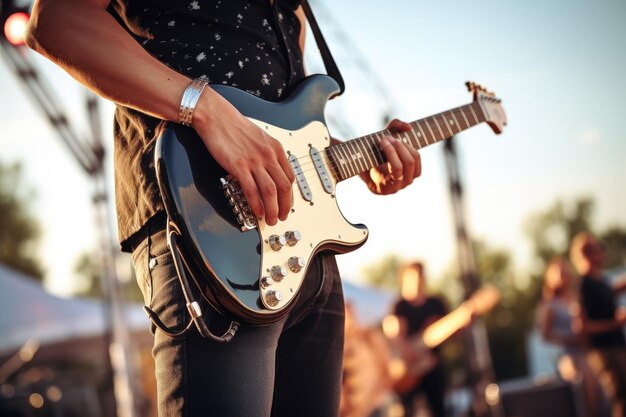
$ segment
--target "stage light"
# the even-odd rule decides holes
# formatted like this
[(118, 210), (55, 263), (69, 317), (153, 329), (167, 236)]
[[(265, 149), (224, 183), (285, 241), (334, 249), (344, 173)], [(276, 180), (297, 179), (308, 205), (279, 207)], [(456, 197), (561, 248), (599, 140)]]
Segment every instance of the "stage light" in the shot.
[(26, 29), (26, 26), (30, 17), (28, 13), (22, 12), (16, 12), (7, 17), (4, 23), (4, 33), (5, 37), (12, 45), (16, 46), (23, 45), (24, 41), (23, 37)]

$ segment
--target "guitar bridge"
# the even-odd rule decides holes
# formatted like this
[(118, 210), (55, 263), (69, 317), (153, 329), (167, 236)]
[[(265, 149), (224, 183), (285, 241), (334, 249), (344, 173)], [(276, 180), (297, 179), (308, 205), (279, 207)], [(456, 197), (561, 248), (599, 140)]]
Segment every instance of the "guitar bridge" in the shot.
[(240, 186), (238, 180), (230, 175), (224, 178), (219, 178), (222, 184), (222, 188), (228, 201), (239, 224), (242, 232), (248, 231), (256, 228), (258, 224), (257, 218), (252, 212), (244, 196)]

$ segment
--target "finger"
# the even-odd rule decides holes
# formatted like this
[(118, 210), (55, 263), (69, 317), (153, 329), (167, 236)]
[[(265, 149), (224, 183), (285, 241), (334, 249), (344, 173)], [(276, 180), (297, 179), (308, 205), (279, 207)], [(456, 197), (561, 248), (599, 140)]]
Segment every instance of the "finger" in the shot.
[(263, 203), (258, 190), (257, 185), (253, 177), (250, 173), (239, 176), (238, 181), (241, 189), (244, 195), (246, 201), (252, 212), (257, 218), (264, 217), (264, 208)]
[(407, 131), (412, 129), (409, 123), (407, 123), (398, 119), (393, 119), (388, 125), (388, 129), (402, 132)]
[(278, 213), (278, 218), (283, 221), (287, 218), (289, 212), (293, 205), (293, 188), (292, 186), (293, 182), (289, 180), (279, 165), (269, 167), (268, 171), (275, 185), (277, 193)]
[(380, 189), (380, 185), (375, 182), (372, 178), (372, 176), (371, 171), (375, 169), (373, 167), (372, 170), (361, 173), (359, 175), (364, 182), (365, 182), (367, 186), (370, 191), (376, 194), (380, 194), (381, 190)]
[(271, 226), (275, 225), (277, 222), (278, 208), (277, 189), (275, 184), (271, 177), (265, 169), (262, 168), (252, 173), (261, 198), (265, 217), (265, 223)]
[(413, 180), (414, 176), (415, 164), (415, 160), (408, 147), (399, 141), (395, 141), (393, 144), (398, 154), (398, 156), (402, 164), (402, 173), (401, 177), (395, 177), (396, 180), (400, 180), (404, 185), (410, 184)]
[(403, 169), (402, 162), (398, 154), (397, 145), (404, 146), (403, 144), (392, 138), (386, 137), (381, 141), (381, 147), (386, 157), (390, 170), (391, 175), (398, 180), (403, 174)]
[(290, 163), (288, 159), (285, 151), (281, 144), (277, 140), (273, 139), (274, 149), (273, 149), (276, 156), (276, 160), (281, 168), (284, 174), (290, 183), (292, 185), (295, 180), (295, 175), (293, 171), (293, 168)]
[(417, 177), (421, 176), (422, 170), (421, 156), (419, 152), (415, 149), (411, 147), (408, 147), (409, 151), (411, 154), (415, 162), (415, 165), (413, 178), (417, 178)]

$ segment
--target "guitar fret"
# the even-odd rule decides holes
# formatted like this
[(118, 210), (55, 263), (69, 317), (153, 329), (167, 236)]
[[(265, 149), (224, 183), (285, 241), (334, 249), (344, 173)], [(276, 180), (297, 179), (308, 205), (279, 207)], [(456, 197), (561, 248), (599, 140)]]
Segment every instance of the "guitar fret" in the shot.
[(408, 132), (402, 132), (398, 134), (398, 138), (402, 141), (402, 143), (408, 146), (412, 146), (412, 144), (409, 137), (408, 136)]
[(354, 175), (351, 163), (345, 151), (345, 144), (343, 143), (336, 147), (339, 154), (340, 154), (340, 158), (339, 160), (343, 167), (346, 172), (346, 178), (348, 178)]
[[(414, 122), (413, 124), (418, 127), (419, 132), (416, 133), (416, 135), (418, 139), (418, 143), (420, 144), (420, 148), (424, 147), (428, 145), (424, 132), (418, 122)], [(419, 139), (421, 137), (423, 138), (423, 142), (420, 142)]]
[(354, 175), (359, 171), (359, 167), (355, 159), (355, 154), (353, 150), (351, 145), (351, 141), (346, 141), (348, 142), (344, 142), (344, 152), (346, 155), (346, 159), (348, 160), (352, 170), (352, 175)]
[(471, 126), (468, 119), (467, 118), (465, 112), (464, 107), (458, 109), (462, 116), (465, 121), (466, 125), (466, 128), (469, 128)]
[(359, 171), (359, 168), (357, 163), (352, 156), (352, 151), (350, 148), (350, 142), (345, 142), (344, 145), (343, 150), (349, 165), (351, 169), (351, 174), (352, 176), (356, 175)]
[(383, 156), (379, 147), (379, 145), (373, 135), (369, 135), (368, 134), (367, 139), (370, 143), (370, 145), (375, 152), (374, 156), (378, 165), (384, 162), (384, 160)]
[(338, 180), (343, 180), (347, 178), (347, 172), (343, 168), (342, 164), (339, 160), (338, 150), (338, 146), (329, 147), (325, 152), (328, 156), (337, 175)]
[(472, 108), (476, 107), (476, 114), (480, 116), (478, 119), (479, 121), (479, 123), (486, 120), (486, 117), (483, 111), (483, 109), (480, 105), (479, 103), (475, 102), (470, 104), (470, 105)]
[(368, 160), (367, 156), (368, 156), (366, 151), (363, 147), (361, 141), (361, 139), (358, 139), (354, 141), (354, 146), (357, 150), (357, 151), (360, 156), (360, 160), (363, 166), (360, 170), (360, 172), (363, 172), (369, 169), (369, 166), (371, 166), (371, 162)]
[(335, 151), (334, 147), (330, 147), (326, 149), (321, 151), (320, 152), (325, 159), (325, 162), (332, 171), (336, 180), (336, 181), (340, 181), (346, 178), (341, 171), (340, 167), (336, 160)]
[(450, 123), (452, 121), (446, 117), (445, 112), (440, 114), (443, 122), (444, 124), (447, 128), (450, 133), (450, 135), (446, 137), (450, 137), (454, 136), (454, 132), (452, 131), (451, 124), (452, 126), (454, 122)]
[(373, 151), (370, 145), (367, 141), (366, 138), (362, 138), (362, 139), (358, 141), (358, 144), (362, 150), (362, 151), (366, 157), (366, 160), (368, 165), (368, 169), (373, 167), (377, 165), (373, 154)]
[(334, 155), (332, 155), (332, 148), (328, 148), (328, 149), (320, 151), (320, 154), (323, 159), (327, 167), (331, 170), (336, 182), (340, 181), (344, 179), (343, 175), (340, 171), (339, 167), (335, 161)]
[(365, 169), (366, 171), (366, 165), (362, 153), (358, 147), (356, 141), (353, 140), (348, 142), (351, 149), (353, 151), (352, 158), (356, 165), (359, 173), (364, 171)]
[(407, 136), (413, 135), (412, 136), (412, 138), (409, 138), (411, 142), (412, 147), (417, 150), (418, 149), (421, 147), (418, 140), (416, 133), (414, 129), (412, 129), (407, 132)]
[(456, 126), (458, 127), (458, 131), (457, 133), (463, 130), (462, 126), (459, 123), (455, 115), (454, 114), (454, 110), (451, 110), (450, 113), (452, 117), (455, 122)]
[(430, 118), (435, 121), (436, 126), (440, 133), (440, 138), (437, 138), (436, 141), (438, 141), (444, 138), (445, 136), (439, 124), (436, 119), (436, 116), (434, 116)]
[(476, 122), (475, 124), (478, 124), (479, 122), (479, 120), (474, 111), (474, 110), (470, 104), (469, 106), (468, 106), (472, 114), (473, 115)]
[(427, 139), (426, 137), (428, 144), (432, 144), (437, 142), (433, 132), (427, 121), (427, 119), (422, 120), (425, 122), (426, 126), (430, 132), (432, 141), (428, 141), (428, 137)]

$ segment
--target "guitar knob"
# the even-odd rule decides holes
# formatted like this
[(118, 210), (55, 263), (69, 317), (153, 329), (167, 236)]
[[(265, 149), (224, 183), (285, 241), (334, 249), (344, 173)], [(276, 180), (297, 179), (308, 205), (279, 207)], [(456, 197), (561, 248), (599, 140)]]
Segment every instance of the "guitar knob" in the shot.
[(288, 272), (286, 268), (283, 266), (276, 265), (271, 268), (271, 276), (275, 281), (279, 282), (286, 276)]
[(305, 262), (304, 258), (295, 256), (289, 258), (288, 263), (289, 269), (293, 272), (299, 272), (305, 266)]
[(266, 294), (266, 301), (268, 305), (272, 306), (276, 306), (283, 298), (283, 296), (281, 292), (276, 290), (277, 291), (268, 291)]
[(262, 277), (260, 283), (261, 288), (267, 288), (271, 286), (274, 282), (274, 280), (270, 277)]
[(279, 251), (287, 242), (285, 236), (281, 235), (271, 235), (268, 241), (270, 246), (272, 250), (277, 251)]
[(300, 232), (296, 230), (297, 231), (289, 231), (285, 233), (286, 241), (289, 246), (293, 246), (297, 244), (302, 238), (301, 234)]

